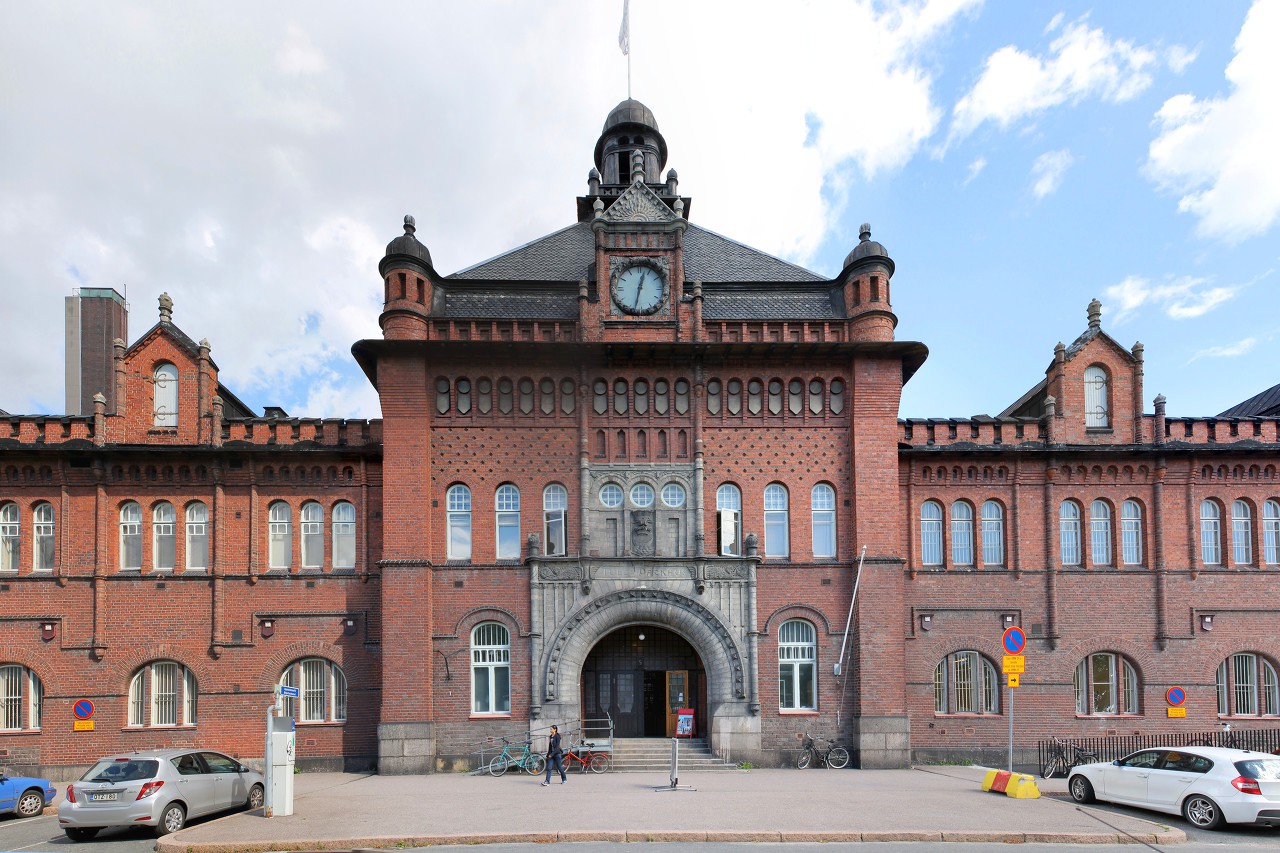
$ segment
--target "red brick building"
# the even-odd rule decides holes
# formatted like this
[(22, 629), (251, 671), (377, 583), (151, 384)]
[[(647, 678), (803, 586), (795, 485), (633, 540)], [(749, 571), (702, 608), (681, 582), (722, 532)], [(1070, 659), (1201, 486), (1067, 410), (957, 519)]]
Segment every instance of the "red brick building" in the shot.
[[(371, 422), (255, 415), (220, 384), (208, 343), (185, 336), (162, 295), (159, 323), (136, 341), (80, 358), (74, 393), (93, 402), (92, 414), (0, 418), (0, 763), (45, 768), (80, 765), (111, 749), (179, 743), (213, 744), (246, 757), (261, 755), (262, 719), (277, 683), (294, 684), (302, 766), (423, 773), (467, 762), (485, 737), (609, 716), (619, 737), (669, 737), (677, 708), (694, 708), (695, 733), (738, 761), (789, 762), (800, 729), (842, 737), (866, 769), (952, 756), (999, 760), (1008, 732), (1000, 634), (1018, 624), (1029, 638), (1016, 718), (1020, 761), (1041, 737), (1275, 724), (1280, 714), (1278, 392), (1274, 388), (1216, 418), (1167, 418), (1160, 396), (1145, 414), (1141, 344), (1125, 349), (1102, 330), (1097, 302), (1080, 337), (1053, 350), (1043, 381), (995, 418), (898, 420), (899, 393), (928, 355), (923, 344), (896, 341), (890, 286), (896, 265), (867, 228), (832, 280), (696, 226), (651, 111), (626, 100), (606, 120), (574, 224), (451, 276), (437, 272), (409, 217), (381, 263), (383, 338), (355, 343), (352, 351), (380, 395), (383, 419)], [(114, 293), (81, 293), (77, 329), (124, 328)], [(1187, 719), (1168, 718), (1165, 691), (1185, 688)], [(70, 711), (84, 697), (96, 703), (91, 729)]]

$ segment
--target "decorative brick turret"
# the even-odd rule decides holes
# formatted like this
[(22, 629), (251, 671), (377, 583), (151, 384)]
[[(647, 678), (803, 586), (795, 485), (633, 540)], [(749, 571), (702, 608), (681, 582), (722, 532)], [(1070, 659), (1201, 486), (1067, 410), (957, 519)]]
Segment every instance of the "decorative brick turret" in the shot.
[(414, 217), (406, 215), (404, 219), (404, 234), (389, 243), (384, 257), (379, 264), (379, 271), (384, 281), (384, 308), (379, 320), (385, 338), (425, 340), (428, 336), (428, 318), (431, 312), (434, 272), (429, 251), (414, 236), (416, 230)]
[(842, 274), (846, 309), (851, 322), (851, 339), (857, 341), (893, 341), (897, 319), (891, 307), (889, 283), (896, 266), (881, 243), (871, 240), (870, 224), (864, 223), (860, 229), (860, 243), (846, 257)]

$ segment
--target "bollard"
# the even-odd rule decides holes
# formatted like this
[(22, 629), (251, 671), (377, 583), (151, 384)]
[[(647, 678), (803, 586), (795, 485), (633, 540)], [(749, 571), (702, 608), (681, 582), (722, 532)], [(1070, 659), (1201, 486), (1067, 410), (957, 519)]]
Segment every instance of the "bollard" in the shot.
[(1002, 770), (988, 770), (985, 775), (982, 785), (982, 790), (995, 793), (1002, 793), (1011, 798), (1024, 799), (1033, 799), (1041, 797), (1033, 776), (1026, 774), (1017, 774)]

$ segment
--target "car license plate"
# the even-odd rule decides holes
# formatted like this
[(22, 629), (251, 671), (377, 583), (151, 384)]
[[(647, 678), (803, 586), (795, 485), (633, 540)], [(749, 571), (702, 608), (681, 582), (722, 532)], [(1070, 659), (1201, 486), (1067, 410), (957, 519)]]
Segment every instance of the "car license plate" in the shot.
[(118, 801), (118, 792), (111, 792), (109, 793), (101, 793), (91, 794), (89, 798), (93, 801)]

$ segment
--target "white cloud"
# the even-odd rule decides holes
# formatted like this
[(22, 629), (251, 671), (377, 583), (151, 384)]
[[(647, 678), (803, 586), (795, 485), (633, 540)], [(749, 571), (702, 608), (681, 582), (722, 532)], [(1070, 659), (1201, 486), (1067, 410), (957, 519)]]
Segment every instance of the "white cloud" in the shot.
[(1258, 341), (1253, 337), (1247, 337), (1233, 344), (1205, 348), (1197, 351), (1187, 362), (1187, 365), (1201, 358), (1212, 358), (1237, 357), (1248, 353), (1253, 350)]
[(1234, 243), (1268, 232), (1280, 214), (1280, 112), (1276, 107), (1276, 81), (1280, 79), (1280, 52), (1275, 47), (1280, 34), (1280, 1), (1258, 0), (1250, 10), (1235, 43), (1236, 55), (1225, 70), (1232, 92), (1224, 97), (1200, 99), (1185, 93), (1167, 100), (1155, 117), (1159, 133), (1150, 145), (1146, 172), (1162, 189), (1179, 195), (1178, 210), (1195, 215), (1199, 235)]
[(324, 54), (314, 44), (307, 33), (295, 25), (289, 25), (285, 40), (276, 55), (275, 61), (277, 68), (283, 73), (291, 76), (318, 74), (326, 69), (327, 63)]
[(973, 181), (983, 170), (987, 165), (987, 160), (980, 156), (969, 164), (967, 175), (962, 185), (967, 185)]
[(1221, 304), (1233, 298), (1241, 291), (1243, 287), (1213, 285), (1210, 279), (1185, 276), (1172, 279), (1157, 285), (1143, 276), (1130, 276), (1104, 290), (1105, 304), (1118, 304), (1113, 320), (1118, 324), (1123, 323), (1145, 305), (1150, 305), (1175, 320), (1190, 319), (1202, 316)]
[(1180, 74), (1198, 58), (1199, 49), (1190, 49), (1181, 45), (1173, 45), (1165, 50), (1165, 61), (1168, 67), (1174, 72)]
[(1034, 178), (1032, 189), (1034, 195), (1038, 200), (1057, 191), (1067, 170), (1075, 160), (1067, 149), (1062, 150), (1047, 152), (1039, 156), (1033, 164), (1031, 172)]

